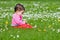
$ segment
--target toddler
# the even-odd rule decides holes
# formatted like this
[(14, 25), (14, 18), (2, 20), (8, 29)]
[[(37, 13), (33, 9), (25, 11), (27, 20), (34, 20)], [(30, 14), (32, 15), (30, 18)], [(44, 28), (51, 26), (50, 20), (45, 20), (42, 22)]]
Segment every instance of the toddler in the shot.
[(27, 22), (22, 20), (22, 16), (25, 10), (24, 6), (21, 4), (16, 4), (15, 8), (14, 9), (15, 12), (12, 17), (12, 27), (17, 28), (32, 28), (32, 26), (30, 24), (26, 23)]

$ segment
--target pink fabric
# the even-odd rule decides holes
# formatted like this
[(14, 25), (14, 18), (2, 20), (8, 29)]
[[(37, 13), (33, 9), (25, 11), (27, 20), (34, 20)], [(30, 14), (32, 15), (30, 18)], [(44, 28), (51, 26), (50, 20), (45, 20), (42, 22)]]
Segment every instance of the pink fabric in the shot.
[(22, 15), (19, 16), (19, 15), (15, 13), (14, 15), (13, 13), (12, 22), (12, 26), (16, 26), (21, 25), (26, 23), (22, 21)]

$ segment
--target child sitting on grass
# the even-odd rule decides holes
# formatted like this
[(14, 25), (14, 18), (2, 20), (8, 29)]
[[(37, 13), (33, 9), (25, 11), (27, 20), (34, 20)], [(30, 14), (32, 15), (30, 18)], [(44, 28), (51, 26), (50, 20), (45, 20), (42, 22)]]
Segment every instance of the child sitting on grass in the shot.
[(27, 22), (22, 20), (22, 16), (25, 10), (24, 6), (21, 4), (16, 4), (15, 9), (14, 7), (15, 13), (13, 14), (12, 21), (12, 26), (15, 28), (32, 28), (32, 26), (31, 25), (26, 23)]

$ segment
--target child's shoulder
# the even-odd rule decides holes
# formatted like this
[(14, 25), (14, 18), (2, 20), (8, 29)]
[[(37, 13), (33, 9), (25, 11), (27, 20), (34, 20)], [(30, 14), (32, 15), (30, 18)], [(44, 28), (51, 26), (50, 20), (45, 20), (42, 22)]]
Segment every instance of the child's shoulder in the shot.
[(12, 17), (15, 17), (16, 16), (15, 12), (13, 15), (12, 13)]
[(16, 16), (16, 13), (14, 13), (13, 16)]
[(12, 17), (15, 17), (13, 18), (18, 17), (19, 17), (15, 12)]

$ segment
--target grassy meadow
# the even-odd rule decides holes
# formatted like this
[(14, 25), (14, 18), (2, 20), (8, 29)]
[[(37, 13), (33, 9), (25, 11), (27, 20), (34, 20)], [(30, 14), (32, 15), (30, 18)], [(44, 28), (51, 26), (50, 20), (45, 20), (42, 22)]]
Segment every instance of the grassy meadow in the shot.
[[(0, 40), (60, 40), (60, 1), (45, 1), (47, 2), (41, 1), (0, 1)], [(23, 15), (23, 20), (24, 20), (28, 21), (26, 22), (32, 25), (33, 27), (37, 27), (36, 28), (28, 29), (21, 29), (13, 28), (11, 25), (12, 15), (14, 12), (14, 6), (18, 3), (20, 3), (24, 5), (25, 9), (25, 11)]]

